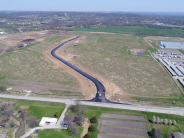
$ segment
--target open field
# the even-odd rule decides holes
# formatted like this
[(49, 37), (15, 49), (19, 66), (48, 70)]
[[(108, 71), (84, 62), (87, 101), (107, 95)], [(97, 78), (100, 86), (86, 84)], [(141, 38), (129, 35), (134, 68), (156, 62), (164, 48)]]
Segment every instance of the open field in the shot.
[(175, 36), (180, 34), (184, 34), (184, 30), (180, 29), (168, 29), (152, 28), (148, 28), (136, 26), (125, 26), (121, 27), (107, 27), (91, 28), (72, 28), (73, 31), (79, 31), (96, 32), (106, 32), (115, 33), (128, 34), (143, 33), (143, 32), (151, 35), (152, 34), (159, 34), (163, 33), (167, 36)]
[[(77, 96), (75, 95), (78, 94), (81, 99), (81, 92), (77, 83), (75, 79), (71, 76), (61, 69), (51, 61), (45, 57), (43, 52), (50, 46), (51, 46), (57, 42), (61, 42), (60, 41), (69, 37), (69, 34), (67, 34), (63, 36), (53, 36), (45, 39), (44, 41), (27, 46), (16, 50), (12, 52), (6, 53), (0, 56), (0, 62), (1, 66), (0, 71), (0, 84), (7, 87), (13, 87), (14, 91), (20, 92), (24, 90), (33, 90), (34, 95), (35, 94), (52, 94), (57, 96), (60, 92), (56, 92), (58, 90), (64, 91), (75, 92), (79, 92), (73, 95)], [(49, 89), (56, 90), (55, 92), (49, 91), (51, 90)], [(59, 95), (62, 96), (62, 94)], [(67, 97), (69, 96), (68, 94)]]
[(65, 104), (59, 103), (46, 102), (34, 101), (35, 102), (24, 100), (8, 99), (0, 99), (0, 102), (5, 101), (7, 101), (16, 102), (16, 103), (20, 108), (25, 110), (28, 111), (28, 117), (31, 116), (35, 116), (39, 119), (41, 119), (43, 117), (54, 117), (54, 115), (57, 111), (59, 115), (58, 118), (59, 118), (65, 107)]
[[(167, 97), (171, 96), (175, 97), (181, 93), (174, 83), (167, 72), (165, 71), (163, 67), (158, 64), (151, 56), (147, 56), (133, 55), (129, 52), (131, 48), (132, 49), (143, 49), (147, 50), (147, 46), (143, 39), (136, 36), (126, 36), (118, 34), (110, 34), (88, 33), (83, 33), (86, 37), (81, 40), (79, 46), (74, 47), (70, 47), (66, 50), (66, 54), (79, 55), (72, 59), (78, 62), (97, 72), (103, 76), (108, 80), (114, 83), (118, 87), (113, 91), (107, 92), (107, 96), (110, 95), (111, 100), (123, 99), (121, 100), (126, 102), (126, 97), (123, 100), (124, 94), (131, 95), (148, 96), (152, 97), (157, 96), (162, 96)], [(77, 32), (74, 34), (83, 35)], [(110, 83), (104, 87), (112, 85)]]

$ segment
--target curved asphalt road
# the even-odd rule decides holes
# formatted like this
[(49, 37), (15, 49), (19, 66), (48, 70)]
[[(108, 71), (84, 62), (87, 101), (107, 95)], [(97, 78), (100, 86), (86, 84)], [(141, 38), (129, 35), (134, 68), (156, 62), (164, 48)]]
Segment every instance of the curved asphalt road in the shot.
[[(90, 80), (95, 84), (96, 88), (98, 88), (99, 86), (100, 91), (99, 89), (99, 94), (97, 91), (95, 98), (87, 101), (97, 102), (110, 103), (114, 103), (118, 104), (120, 103), (112, 102), (106, 99), (105, 94), (105, 92), (103, 92), (103, 89), (105, 89), (104, 85), (98, 80), (84, 71), (78, 68), (72, 64), (61, 58), (62, 57), (57, 56), (56, 51), (57, 50), (65, 44), (73, 40), (80, 38), (80, 36), (78, 36), (74, 38), (66, 41), (61, 44), (53, 49), (51, 52), (51, 55), (68, 66), (76, 71), (82, 75)], [(101, 96), (98, 95), (101, 94)], [(130, 104), (125, 104), (128, 105)]]

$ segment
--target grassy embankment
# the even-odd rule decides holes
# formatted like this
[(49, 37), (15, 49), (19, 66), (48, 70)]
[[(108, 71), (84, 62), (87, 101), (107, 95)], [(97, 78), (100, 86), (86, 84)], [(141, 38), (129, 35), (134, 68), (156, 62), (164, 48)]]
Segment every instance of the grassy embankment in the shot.
[[(80, 41), (80, 45), (75, 47), (69, 47), (66, 51), (66, 53), (72, 53), (70, 54), (80, 55), (73, 59), (75, 60), (99, 73), (109, 80), (113, 82), (122, 89), (122, 91), (131, 95), (137, 96), (164, 97), (170, 97), (174, 98), (178, 95), (180, 95), (180, 92), (164, 68), (159, 65), (151, 56), (144, 55), (144, 56), (130, 54), (130, 49), (142, 49), (149, 50), (144, 40), (137, 36), (126, 36), (118, 34), (99, 34), (83, 33), (77, 32), (74, 34), (81, 35), (85, 35), (86, 37)], [(150, 52), (155, 52), (156, 49), (149, 47)], [(121, 98), (121, 94), (116, 97)]]
[(184, 34), (184, 30), (180, 29), (166, 29), (154, 28), (150, 28), (135, 26), (124, 26), (122, 27), (103, 27), (95, 28), (97, 27), (93, 28), (95, 27), (87, 28), (72, 28), (73, 31), (79, 31), (96, 32), (104, 32), (115, 33), (128, 34), (143, 33), (143, 32), (147, 34), (158, 34), (163, 33), (167, 36), (176, 36), (180, 34)]

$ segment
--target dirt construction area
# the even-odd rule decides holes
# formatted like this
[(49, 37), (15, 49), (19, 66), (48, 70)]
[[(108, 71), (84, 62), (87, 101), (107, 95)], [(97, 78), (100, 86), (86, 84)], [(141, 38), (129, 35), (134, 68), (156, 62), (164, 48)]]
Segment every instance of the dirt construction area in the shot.
[[(80, 74), (64, 64), (56, 59), (50, 54), (51, 50), (63, 42), (67, 40), (76, 37), (74, 36), (72, 37), (67, 39), (62, 41), (62, 42), (55, 44), (47, 49), (44, 53), (46, 57), (50, 59), (53, 62), (58, 65), (61, 69), (65, 71), (76, 79), (79, 84), (82, 92), (85, 97), (85, 99), (91, 99), (95, 97), (96, 93), (96, 88), (94, 84), (91, 81), (84, 77)], [(119, 88), (113, 83), (104, 78), (103, 76), (89, 68), (73, 60), (71, 57), (73, 57), (72, 55), (68, 54), (65, 53), (65, 51), (68, 47), (73, 46), (76, 40), (75, 40), (66, 44), (56, 51), (56, 54), (67, 61), (71, 63), (77, 67), (83, 70), (89, 74), (100, 80), (104, 85), (107, 91), (106, 92), (106, 97), (109, 98), (109, 94), (110, 96), (112, 92), (118, 90)], [(79, 41), (80, 43), (80, 39), (84, 39), (82, 38), (80, 38)]]

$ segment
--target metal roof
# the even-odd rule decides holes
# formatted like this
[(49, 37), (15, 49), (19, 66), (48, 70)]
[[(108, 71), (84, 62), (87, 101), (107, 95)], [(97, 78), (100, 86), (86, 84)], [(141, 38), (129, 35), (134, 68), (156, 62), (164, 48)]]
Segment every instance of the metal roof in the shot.
[(169, 60), (164, 59), (162, 60), (169, 66), (173, 65), (168, 61)]
[(170, 67), (166, 65), (165, 67), (167, 68), (172, 75), (172, 76), (176, 76), (176, 74)]
[(171, 67), (177, 75), (177, 76), (182, 77), (183, 75), (176, 67), (172, 65)]
[(161, 41), (161, 42), (163, 46), (163, 47), (168, 48), (180, 48), (178, 49), (184, 48), (184, 42), (175, 42), (165, 41)]
[(183, 74), (184, 74), (184, 68), (180, 66), (176, 66), (177, 69)]
[(164, 63), (162, 59), (157, 59), (165, 66), (166, 66), (165, 61)]

